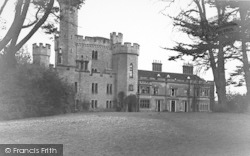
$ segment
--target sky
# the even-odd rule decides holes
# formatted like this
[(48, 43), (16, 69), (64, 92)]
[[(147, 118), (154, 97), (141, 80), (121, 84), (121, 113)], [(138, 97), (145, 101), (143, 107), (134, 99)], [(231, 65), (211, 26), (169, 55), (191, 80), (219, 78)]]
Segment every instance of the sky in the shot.
[[(177, 31), (179, 30), (173, 28), (173, 22), (165, 15), (169, 14), (173, 16), (178, 14), (180, 7), (185, 7), (186, 3), (182, 0), (177, 0), (177, 3), (171, 5), (171, 7), (167, 7), (167, 0), (87, 0), (79, 11), (78, 16), (78, 35), (87, 36), (96, 36), (109, 38), (111, 32), (119, 32), (123, 33), (123, 42), (139, 43), (140, 47), (140, 53), (138, 61), (139, 70), (152, 70), (152, 62), (155, 60), (159, 61), (163, 64), (162, 68), (163, 72), (167, 72), (182, 73), (182, 67), (183, 63), (192, 63), (189, 58), (184, 61), (168, 61), (169, 56), (177, 53), (171, 52), (163, 49), (163, 47), (173, 47), (176, 40), (177, 41), (188, 42), (190, 40)], [(53, 39), (49, 39), (41, 30), (35, 34), (27, 44), (30, 50), (33, 43), (50, 43), (53, 47)], [(207, 73), (195, 73), (206, 80), (213, 80), (213, 75), (210, 69)], [(244, 92), (244, 88), (233, 88), (237, 92)], [(54, 61), (54, 51), (52, 51), (51, 60), (52, 64)]]

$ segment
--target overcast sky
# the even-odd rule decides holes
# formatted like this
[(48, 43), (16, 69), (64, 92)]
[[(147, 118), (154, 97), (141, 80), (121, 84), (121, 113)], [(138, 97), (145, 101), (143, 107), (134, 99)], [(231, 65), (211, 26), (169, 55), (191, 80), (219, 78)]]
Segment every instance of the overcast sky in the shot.
[[(111, 32), (119, 32), (123, 33), (123, 41), (126, 42), (136, 43), (140, 44), (139, 69), (148, 70), (152, 70), (152, 63), (154, 59), (162, 62), (164, 72), (170, 72), (181, 73), (183, 63), (191, 63), (188, 59), (184, 62), (178, 61), (179, 62), (168, 61), (168, 56), (175, 53), (160, 48), (163, 47), (171, 47), (174, 45), (174, 41), (181, 41), (188, 42), (188, 40), (175, 29), (173, 29), (172, 22), (168, 17), (163, 15), (161, 12), (163, 9), (165, 14), (176, 15), (179, 11), (180, 6), (184, 7), (186, 5), (184, 0), (177, 0), (177, 3), (171, 6), (166, 8), (167, 3), (160, 0), (87, 0), (79, 12), (78, 34), (84, 36), (97, 36), (109, 38)], [(32, 44), (41, 42), (46, 43), (53, 44), (53, 40), (48, 40), (48, 36), (45, 36), (43, 32), (39, 30), (27, 44), (30, 50)], [(205, 73), (198, 73), (199, 76), (207, 80), (213, 80), (212, 72), (211, 70)], [(54, 51), (52, 51), (51, 61), (54, 62)], [(237, 90), (243, 92), (244, 88), (234, 90)]]

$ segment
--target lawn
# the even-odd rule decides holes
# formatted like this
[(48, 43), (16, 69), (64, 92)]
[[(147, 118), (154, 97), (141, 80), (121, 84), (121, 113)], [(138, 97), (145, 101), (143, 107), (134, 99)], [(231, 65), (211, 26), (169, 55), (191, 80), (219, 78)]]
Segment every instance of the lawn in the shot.
[(158, 113), (154, 112), (148, 113), (118, 113), (102, 112), (100, 113), (68, 114), (68, 115), (27, 119), (20, 120), (4, 121), (0, 121), (0, 143), (10, 143), (19, 144), (23, 143), (30, 144), (36, 143), (41, 144), (64, 144), (64, 156), (137, 156), (141, 155), (150, 156), (163, 156), (167, 155), (172, 156), (212, 156), (216, 155), (221, 156), (250, 156), (250, 115), (244, 114), (210, 113)]

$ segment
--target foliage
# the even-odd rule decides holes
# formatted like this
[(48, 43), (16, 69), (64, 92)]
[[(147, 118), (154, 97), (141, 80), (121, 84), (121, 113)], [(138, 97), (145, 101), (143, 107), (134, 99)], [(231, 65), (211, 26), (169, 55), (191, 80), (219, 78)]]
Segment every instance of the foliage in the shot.
[[(216, 89), (218, 96), (219, 103), (224, 106), (226, 105), (226, 85), (225, 68), (225, 64), (228, 60), (239, 59), (241, 55), (237, 49), (234, 44), (237, 39), (239, 35), (237, 31), (231, 31), (231, 28), (237, 27), (237, 24), (232, 20), (232, 16), (236, 14), (237, 10), (233, 9), (227, 9), (228, 4), (224, 1), (212, 0), (192, 0), (192, 5), (181, 11), (177, 17), (171, 17), (174, 22), (174, 26), (189, 37), (193, 43), (177, 43), (177, 45), (171, 48), (167, 48), (165, 49), (178, 52), (178, 55), (169, 57), (169, 61), (170, 60), (182, 59), (184, 55), (192, 56), (197, 66), (206, 70), (212, 68)], [(215, 20), (210, 20), (208, 12), (214, 9), (215, 10), (216, 16)], [(230, 32), (224, 31), (230, 28)]]
[(119, 99), (115, 100), (114, 104), (116, 104), (114, 106), (115, 110), (119, 112), (123, 110), (124, 108), (125, 93), (123, 92), (119, 92), (118, 94), (118, 98)]
[(243, 113), (248, 112), (248, 109), (249, 105), (247, 100), (247, 96), (245, 95), (238, 94), (234, 94), (230, 93), (231, 94), (227, 94), (227, 99), (226, 103), (227, 103), (226, 107), (222, 107), (219, 105), (215, 105), (214, 110), (216, 112), (228, 112), (239, 113)]
[(81, 112), (88, 111), (90, 106), (90, 102), (86, 100), (80, 101), (77, 100), (75, 106), (74, 111), (79, 112)]
[[(0, 52), (5, 51), (7, 55), (6, 56), (7, 62), (9, 68), (14, 68), (17, 64), (15, 57), (16, 52), (40, 29), (38, 28), (43, 28), (48, 33), (54, 33), (58, 32), (55, 25), (51, 22), (48, 21), (49, 16), (54, 17), (54, 21), (58, 21), (60, 18), (59, 12), (60, 10), (55, 4), (55, 0), (17, 0), (14, 4), (15, 11), (12, 23), (8, 29), (6, 29), (6, 33), (4, 37), (0, 41)], [(78, 9), (81, 7), (85, 0), (56, 0), (61, 4), (65, 4), (70, 8), (74, 7)], [(7, 3), (11, 3), (11, 0), (4, 0), (0, 9), (0, 16), (4, 12), (8, 11), (6, 8)], [(25, 28), (29, 32), (22, 38), (20, 35)], [(27, 18), (31, 15), (34, 18)]]
[(59, 77), (55, 71), (31, 64), (22, 64), (15, 69), (9, 70), (5, 74), (1, 75), (0, 80), (0, 104), (2, 109), (0, 114), (2, 119), (7, 119), (22, 118), (40, 116), (44, 116), (57, 114), (71, 112), (73, 105), (74, 97), (74, 93), (71, 87)]
[(136, 95), (130, 95), (126, 97), (125, 100), (126, 107), (128, 112), (137, 112), (138, 110), (138, 100)]

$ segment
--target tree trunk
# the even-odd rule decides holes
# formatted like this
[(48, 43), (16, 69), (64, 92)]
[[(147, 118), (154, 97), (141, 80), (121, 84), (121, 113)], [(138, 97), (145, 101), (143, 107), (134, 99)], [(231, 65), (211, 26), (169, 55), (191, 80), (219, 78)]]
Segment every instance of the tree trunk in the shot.
[(246, 41), (246, 36), (245, 31), (246, 33), (246, 28), (244, 26), (246, 23), (245, 18), (246, 20), (247, 12), (245, 7), (244, 7), (240, 9), (240, 13), (241, 23), (242, 26), (241, 27), (242, 31), (241, 29), (240, 35), (242, 40), (242, 49), (243, 65), (244, 77), (246, 85), (247, 93), (246, 92), (248, 105), (249, 107), (250, 103), (250, 73), (249, 69), (250, 71), (250, 66), (247, 54), (247, 48), (246, 44), (247, 40)]
[(218, 60), (218, 88), (217, 92), (218, 91), (217, 95), (218, 93), (218, 102), (221, 106), (222, 108), (226, 108), (226, 87), (225, 70), (224, 54), (223, 47), (224, 47), (223, 45), (223, 41), (220, 37), (219, 45)]
[(6, 56), (6, 60), (4, 60), (5, 62), (6, 69), (11, 69), (16, 68), (17, 62), (15, 57), (15, 53), (11, 51), (7, 51)]

